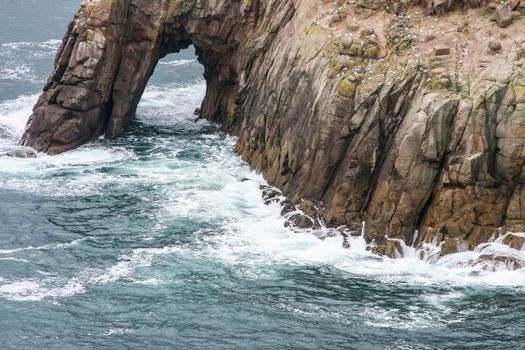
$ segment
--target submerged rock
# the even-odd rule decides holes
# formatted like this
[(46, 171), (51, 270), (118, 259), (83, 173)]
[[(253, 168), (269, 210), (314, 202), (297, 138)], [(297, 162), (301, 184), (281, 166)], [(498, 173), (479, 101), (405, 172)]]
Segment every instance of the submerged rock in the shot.
[(516, 270), (525, 268), (525, 260), (520, 257), (512, 255), (494, 254), (483, 254), (477, 259), (469, 262), (464, 266), (470, 266), (479, 267), (483, 270), (492, 272), (504, 270)]
[(287, 225), (293, 227), (304, 229), (317, 229), (322, 227), (321, 215), (319, 203), (315, 203), (311, 201), (307, 200), (303, 200), (299, 205), (295, 206), (293, 210), (287, 220)]
[(30, 147), (16, 147), (6, 151), (0, 152), (0, 155), (17, 158), (36, 158), (37, 156), (37, 152), (33, 149)]
[[(380, 242), (385, 234), (411, 244), (416, 229), (424, 235), (434, 229), (433, 237), (447, 249), (463, 239), (471, 248), (489, 240), (495, 229), (525, 230), (525, 209), (520, 205), (525, 195), (525, 61), (523, 32), (500, 29), (508, 24), (518, 29), (525, 25), (525, 19), (512, 17), (518, 1), (510, 0), (496, 9), (497, 24), (486, 17), (485, 1), (378, 1), (340, 6), (338, 2), (313, 0), (185, 1), (84, 0), (58, 50), (53, 71), (30, 117), (21, 144), (52, 154), (67, 151), (104, 135), (111, 139), (120, 136), (133, 116), (144, 88), (159, 59), (193, 44), (205, 72), (207, 91), (199, 116), (222, 124), (224, 129), (238, 137), (236, 151), (290, 200), (283, 210), (293, 226), (313, 228), (324, 222), (334, 227), (367, 221), (366, 240)], [(498, 55), (487, 53), (487, 39), (496, 37), (501, 46)], [(392, 256), (397, 243), (386, 240), (376, 252)], [(307, 203), (295, 213), (304, 198), (323, 210), (311, 211)], [(441, 15), (437, 17), (421, 16), (421, 2), (425, 13)], [(268, 195), (266, 201), (273, 201), (277, 196)], [(458, 18), (457, 8), (461, 8), (461, 24)]]

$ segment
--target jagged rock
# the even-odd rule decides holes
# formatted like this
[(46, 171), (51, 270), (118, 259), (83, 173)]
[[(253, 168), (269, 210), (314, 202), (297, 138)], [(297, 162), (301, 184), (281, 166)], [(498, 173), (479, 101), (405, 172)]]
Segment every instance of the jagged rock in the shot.
[(278, 203), (282, 201), (282, 195), (281, 191), (280, 191), (274, 187), (265, 185), (261, 185), (260, 188), (262, 191), (262, 196), (265, 204), (267, 205), (271, 203)]
[(373, 242), (370, 248), (371, 252), (378, 255), (387, 257), (392, 258), (400, 258), (404, 256), (403, 251), (403, 247), (401, 241), (397, 239), (390, 239), (382, 238), (384, 239), (379, 239)]
[(295, 227), (301, 229), (312, 229), (316, 227), (316, 223), (315, 220), (301, 213), (297, 213), (288, 218), (286, 225), (288, 227)]
[(468, 242), (461, 238), (451, 238), (447, 237), (443, 242), (441, 245), (440, 250), (440, 254), (441, 256), (467, 251), (469, 250), (469, 247)]
[(492, 272), (504, 270), (516, 270), (525, 268), (525, 260), (519, 257), (511, 255), (491, 254), (483, 254), (477, 259), (469, 262), (467, 265), (472, 266), (477, 266), (482, 268), (483, 270)]
[(512, 248), (519, 250), (521, 250), (523, 247), (525, 243), (525, 237), (512, 234), (513, 233), (509, 233), (507, 234), (506, 234), (502, 242), (503, 244), (507, 245)]
[(320, 221), (321, 215), (320, 208), (320, 204), (307, 200), (303, 200), (295, 209), (297, 212), (287, 219), (290, 226), (299, 228), (304, 229), (319, 228), (322, 226)]
[[(523, 43), (522, 33), (516, 30), (512, 36), (486, 19), (484, 1), (424, 1), (429, 13), (442, 13), (439, 17), (421, 16), (420, 1), (395, 2), (390, 0), (364, 3), (368, 9), (349, 3), (344, 21), (329, 21), (340, 6), (335, 2), (311, 0), (202, 1), (198, 0), (85, 0), (69, 28), (55, 59), (55, 69), (32, 113), (21, 143), (51, 154), (67, 151), (104, 135), (111, 139), (120, 136), (134, 113), (147, 81), (160, 58), (193, 44), (206, 73), (207, 92), (199, 116), (222, 124), (226, 131), (239, 137), (235, 150), (290, 200), (283, 203), (283, 213), (290, 217), (306, 197), (322, 211), (293, 218), (295, 226), (316, 227), (321, 220), (333, 226), (367, 222), (366, 241), (381, 241), (385, 235), (411, 243), (416, 229), (424, 235), (432, 231), (432, 235), (415, 241), (464, 239), (471, 248), (490, 239), (496, 228), (525, 230), (525, 209), (521, 204), (525, 194), (525, 59), (515, 53)], [(487, 55), (487, 38), (494, 37), (508, 50), (500, 50), (498, 55)], [(458, 29), (458, 14), (446, 12), (461, 7), (461, 36), (454, 29), (435, 33), (434, 26)], [(395, 243), (389, 242), (381, 253), (390, 254)], [(524, 25), (524, 18), (513, 19), (516, 29)], [(435, 35), (431, 43), (420, 39)], [(505, 6), (512, 13), (512, 1)], [(502, 13), (498, 23), (506, 22)]]

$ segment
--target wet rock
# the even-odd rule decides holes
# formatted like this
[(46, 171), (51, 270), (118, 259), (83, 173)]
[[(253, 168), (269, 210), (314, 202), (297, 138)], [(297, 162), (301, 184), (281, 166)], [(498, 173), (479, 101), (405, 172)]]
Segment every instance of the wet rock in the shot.
[(261, 185), (260, 188), (262, 191), (262, 197), (265, 204), (268, 205), (272, 203), (278, 203), (282, 201), (282, 192), (274, 187), (265, 185)]
[(295, 211), (296, 211), (296, 209), (295, 207), (290, 201), (286, 200), (282, 202), (282, 206), (281, 213), (282, 216), (286, 216), (291, 213)]
[(301, 229), (312, 229), (315, 227), (315, 223), (314, 219), (303, 214), (297, 213), (288, 218), (287, 222), (286, 222), (285, 226), (289, 227), (293, 227)]
[(525, 260), (517, 256), (500, 254), (482, 254), (479, 258), (468, 263), (467, 265), (479, 267), (485, 271), (494, 272), (504, 270), (516, 270), (525, 268)]
[(443, 242), (441, 245), (440, 250), (440, 255), (442, 256), (455, 253), (464, 252), (469, 250), (469, 246), (467, 241), (461, 238), (451, 238), (447, 237)]
[(300, 204), (295, 207), (297, 212), (288, 219), (289, 225), (295, 227), (305, 229), (319, 228), (322, 226), (321, 223), (320, 203), (315, 203), (309, 200), (303, 200)]
[(375, 240), (367, 249), (373, 253), (381, 256), (385, 256), (391, 258), (400, 258), (404, 256), (403, 249), (403, 245), (401, 241), (397, 239), (390, 239), (382, 238), (384, 239)]
[(525, 242), (525, 237), (523, 236), (519, 236), (511, 233), (507, 233), (509, 234), (506, 234), (502, 242), (503, 244), (507, 245), (512, 248), (519, 250), (523, 249)]
[(10, 157), (19, 158), (36, 158), (37, 156), (37, 152), (33, 149), (29, 147), (17, 147), (3, 152), (3, 155)]
[[(121, 135), (134, 114), (144, 88), (159, 59), (193, 45), (205, 70), (206, 92), (199, 116), (221, 124), (225, 131), (237, 137), (236, 151), (272, 184), (290, 196), (290, 202), (283, 202), (280, 194), (267, 190), (265, 202), (280, 202), (293, 227), (319, 227), (324, 222), (336, 226), (367, 221), (367, 240), (379, 242), (377, 252), (392, 256), (398, 242), (382, 241), (386, 231), (393, 238), (412, 243), (416, 228), (423, 236), (416, 240), (444, 242), (443, 252), (457, 250), (458, 240), (466, 240), (470, 248), (490, 239), (496, 228), (525, 228), (525, 210), (521, 204), (525, 194), (525, 82), (523, 78), (523, 59), (517, 52), (523, 44), (510, 29), (506, 38), (492, 22), (481, 20), (486, 10), (482, 1), (425, 1), (429, 13), (443, 14), (437, 17), (408, 16), (404, 10), (421, 2), (362, 2), (369, 10), (353, 13), (358, 7), (349, 3), (348, 10), (353, 16), (333, 25), (346, 31), (343, 37), (327, 26), (330, 14), (338, 13), (340, 3), (304, 0), (299, 7), (295, 0), (265, 1), (171, 1), (171, 7), (164, 0), (130, 1), (82, 1), (82, 5), (57, 52), (54, 70), (30, 117), (21, 144), (52, 154), (67, 151), (105, 135), (109, 140)], [(483, 37), (497, 37), (502, 47), (496, 55), (479, 55), (488, 49)], [(437, 34), (428, 27), (436, 25), (445, 29), (430, 42), (421, 42), (422, 37)], [(506, 12), (497, 7), (499, 25), (506, 24)], [(447, 11), (458, 8), (465, 13), (458, 24), (458, 15)], [(504, 3), (512, 16), (516, 1)], [(307, 197), (319, 211), (300, 201)], [(385, 5), (400, 15), (384, 14)]]

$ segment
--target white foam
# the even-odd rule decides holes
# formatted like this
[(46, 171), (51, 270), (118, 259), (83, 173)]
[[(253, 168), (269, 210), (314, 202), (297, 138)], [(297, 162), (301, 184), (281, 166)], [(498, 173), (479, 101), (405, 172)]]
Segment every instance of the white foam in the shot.
[(199, 80), (188, 84), (175, 84), (163, 87), (152, 86), (148, 86), (143, 95), (137, 111), (137, 116), (141, 122), (152, 125), (157, 125), (176, 126), (186, 129), (192, 129), (199, 128), (203, 125), (209, 125), (206, 121), (202, 120), (195, 124), (195, 117), (193, 114), (194, 110), (199, 107), (201, 102), (204, 97), (206, 87), (204, 81)]
[(177, 60), (165, 61), (161, 61), (158, 63), (162, 65), (177, 66), (181, 66), (190, 65), (195, 63), (198, 61), (195, 59), (189, 59), (185, 60)]
[(85, 291), (85, 288), (77, 280), (73, 279), (68, 281), (62, 285), (57, 287), (60, 282), (55, 279), (50, 279), (45, 285), (40, 281), (32, 279), (25, 280), (21, 280), (13, 281), (0, 285), (0, 296), (10, 300), (19, 301), (39, 301), (48, 298), (54, 299), (68, 297)]
[[(331, 266), (342, 274), (363, 276), (388, 284), (440, 285), (525, 286), (525, 271), (486, 271), (478, 266), (467, 264), (486, 253), (524, 254), (501, 244), (500, 238), (480, 251), (459, 253), (440, 258), (436, 247), (429, 244), (425, 262), (419, 259), (415, 248), (403, 247), (405, 258), (399, 259), (380, 258), (367, 251), (363, 237), (349, 237), (350, 249), (343, 249), (341, 235), (320, 240), (309, 230), (299, 232), (286, 228), (278, 204), (264, 205), (259, 186), (266, 183), (260, 175), (254, 173), (232, 151), (236, 139), (217, 132), (179, 144), (176, 138), (152, 138), (158, 149), (167, 149), (166, 153), (149, 162), (138, 162), (138, 157), (130, 150), (110, 144), (89, 145), (61, 155), (52, 157), (41, 155), (36, 159), (20, 160), (0, 157), (0, 171), (8, 176), (0, 184), (4, 187), (32, 193), (43, 193), (54, 196), (64, 196), (101, 191), (104, 184), (123, 184), (138, 183), (158, 184), (163, 198), (160, 209), (156, 214), (159, 225), (181, 218), (215, 223), (215, 232), (207, 232), (189, 246), (169, 246), (162, 248), (141, 248), (122, 255), (114, 265), (99, 270), (89, 269), (66, 281), (46, 276), (42, 279), (30, 279), (14, 281), (0, 280), (0, 295), (15, 300), (38, 300), (68, 296), (82, 292), (91, 284), (106, 284), (124, 280), (146, 285), (157, 285), (161, 281), (152, 277), (136, 278), (137, 272), (154, 267), (158, 255), (188, 255), (197, 259), (211, 259), (226, 265), (245, 278), (256, 279), (275, 274), (283, 266)], [(152, 126), (175, 126), (183, 130), (199, 130), (210, 125), (204, 121), (194, 123), (193, 109), (200, 103), (205, 89), (204, 81), (188, 85), (174, 85), (167, 87), (148, 87), (138, 109), (139, 121)], [(22, 132), (37, 96), (24, 96), (0, 104), (0, 129), (8, 132), (8, 137), (0, 141), (13, 146)], [(98, 166), (117, 164), (133, 176), (122, 177), (118, 175), (96, 173)], [(179, 159), (180, 154), (192, 148), (208, 157), (204, 162)], [(0, 255), (15, 255), (22, 251), (63, 248), (58, 245), (0, 250)], [(403, 323), (402, 327), (425, 328), (429, 321), (424, 315), (418, 320), (415, 315), (412, 323)], [(387, 313), (375, 321), (390, 327), (400, 320)], [(63, 170), (73, 171), (74, 177), (57, 177), (53, 176)], [(327, 236), (334, 232), (322, 227), (318, 235)], [(144, 242), (150, 242), (156, 238), (145, 231)]]
[(0, 67), (0, 79), (20, 81), (36, 81), (37, 79), (33, 68), (25, 64), (19, 64), (13, 67)]
[(14, 143), (20, 137), (22, 136), (28, 118), (32, 112), (32, 108), (38, 97), (38, 95), (24, 95), (12, 100), (0, 102), (0, 131), (4, 130), (9, 133), (10, 137), (9, 142)]
[(112, 328), (110, 329), (104, 333), (106, 336), (121, 335), (127, 334), (131, 333), (132, 330), (131, 329), (123, 328)]
[(39, 64), (38, 62), (51, 61), (61, 41), (59, 40), (51, 40), (43, 42), (18, 42), (4, 43), (0, 45), (0, 79), (19, 81), (40, 82), (44, 82), (45, 76), (38, 76), (36, 71)]
[(50, 40), (42, 42), (10, 42), (1, 44), (1, 46), (15, 50), (19, 50), (24, 49), (29, 47), (33, 48), (34, 47), (51, 50), (57, 50), (61, 42), (61, 40), (51, 39)]
[(42, 250), (49, 250), (67, 248), (78, 245), (80, 243), (86, 239), (78, 239), (68, 243), (66, 243), (50, 244), (36, 247), (31, 246), (27, 247), (12, 249), (0, 249), (0, 255), (7, 255), (14, 254), (25, 251)]
[(117, 264), (108, 268), (101, 274), (94, 276), (89, 279), (89, 283), (100, 284), (105, 284), (115, 282), (125, 277), (132, 275), (139, 268), (152, 266), (152, 261), (156, 255), (163, 255), (181, 251), (181, 248), (177, 247), (165, 247), (163, 248), (134, 249), (130, 256), (123, 256)]

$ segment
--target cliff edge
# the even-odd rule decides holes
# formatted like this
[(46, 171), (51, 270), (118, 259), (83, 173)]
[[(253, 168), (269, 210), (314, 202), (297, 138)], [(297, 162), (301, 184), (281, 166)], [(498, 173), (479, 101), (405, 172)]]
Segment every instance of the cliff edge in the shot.
[(199, 62), (204, 65), (207, 92), (201, 108), (202, 117), (222, 124), (227, 131), (238, 136), (237, 152), (291, 199), (292, 204), (315, 206), (326, 223), (333, 225), (349, 225), (366, 221), (366, 238), (385, 247), (385, 236), (400, 239), (410, 245), (424, 242), (441, 244), (443, 255), (461, 247), (472, 248), (504, 231), (525, 231), (525, 18), (525, 1), (498, 2), (469, 0), (400, 1), (370, 0), (83, 0), (56, 56), (55, 69), (33, 111), (21, 143), (51, 154), (67, 151), (104, 135), (112, 140), (123, 133), (160, 58), (194, 44)]

